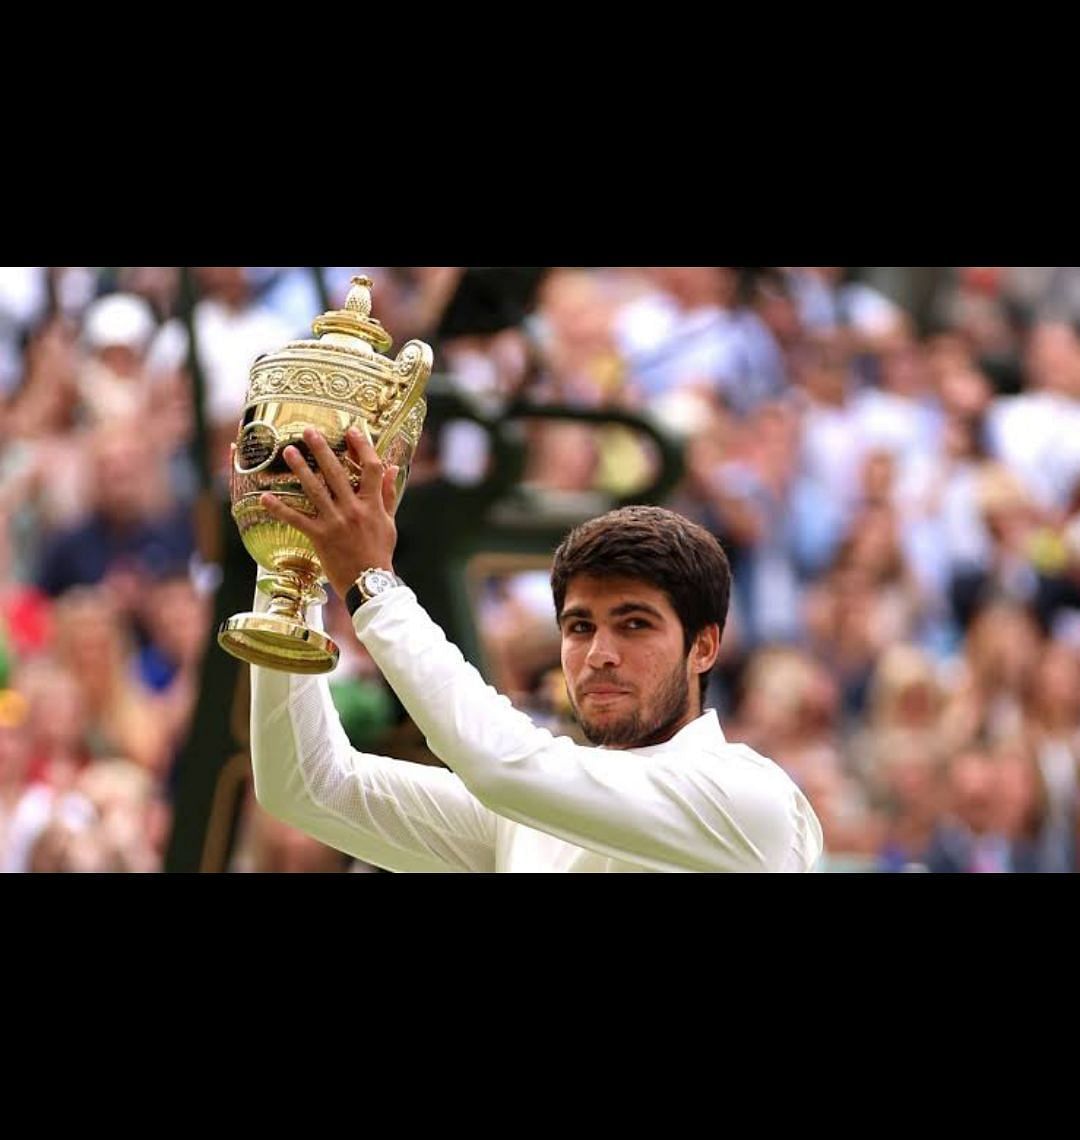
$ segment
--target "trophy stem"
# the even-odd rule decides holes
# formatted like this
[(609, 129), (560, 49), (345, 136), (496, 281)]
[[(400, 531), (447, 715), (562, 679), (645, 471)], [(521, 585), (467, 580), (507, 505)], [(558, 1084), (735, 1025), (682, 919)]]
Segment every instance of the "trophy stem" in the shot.
[(272, 576), (269, 587), (271, 598), (267, 612), (294, 622), (306, 624), (306, 615), (308, 604), (313, 601), (321, 602), (325, 600), (325, 594), (317, 587), (317, 580), (314, 574), (304, 574), (298, 571), (283, 571)]
[(247, 663), (285, 672), (316, 674), (330, 672), (338, 663), (339, 649), (330, 637), (307, 626), (306, 617), (308, 605), (325, 603), (326, 595), (319, 584), (318, 571), (292, 567), (278, 570), (259, 582), (260, 589), (271, 595), (266, 613), (238, 615), (225, 622), (219, 631), (218, 640), (223, 649)]

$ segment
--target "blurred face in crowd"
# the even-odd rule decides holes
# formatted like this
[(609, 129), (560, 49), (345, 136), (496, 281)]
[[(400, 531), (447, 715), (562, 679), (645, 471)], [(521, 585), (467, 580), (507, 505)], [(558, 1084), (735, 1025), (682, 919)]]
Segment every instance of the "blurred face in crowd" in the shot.
[(250, 288), (244, 267), (230, 266), (228, 267), (196, 267), (198, 284), (205, 295), (213, 297), (232, 307), (242, 307), (250, 297)]
[(927, 388), (929, 376), (921, 346), (905, 334), (897, 334), (882, 349), (879, 355), (881, 371), (881, 387), (887, 391), (909, 398), (921, 396)]
[(588, 741), (621, 750), (664, 742), (701, 713), (697, 677), (713, 665), (719, 646), (719, 631), (715, 625), (702, 630), (687, 655), (682, 625), (666, 593), (644, 582), (626, 578), (600, 578), (580, 574), (570, 580), (560, 620), (562, 636), (562, 662), (571, 703)]
[(985, 689), (992, 691), (999, 687), (1017, 690), (1034, 671), (1042, 646), (1040, 631), (1031, 615), (1022, 607), (1007, 603), (991, 605), (976, 618), (968, 634), (966, 653), (975, 674)]
[(1065, 323), (1043, 322), (1036, 326), (1029, 341), (1026, 359), (1027, 369), (1037, 388), (1073, 397), (1080, 396), (1080, 341), (1072, 327)]
[(815, 401), (833, 406), (842, 406), (847, 394), (849, 362), (846, 354), (840, 345), (835, 345), (822, 341), (811, 341), (800, 348), (794, 358), (796, 376), (800, 384)]
[(174, 664), (196, 663), (202, 650), (210, 621), (206, 602), (198, 593), (192, 583), (186, 577), (173, 577), (154, 583), (148, 590), (144, 589), (145, 604), (141, 609), (142, 622), (149, 631), (155, 644)]
[(1044, 808), (1045, 793), (1037, 763), (1019, 742), (1014, 742), (996, 749), (997, 778), (999, 805), (999, 826), (1006, 835), (1016, 839), (1030, 837), (1037, 831)]
[(735, 300), (738, 284), (737, 274), (728, 267), (652, 267), (652, 276), (657, 285), (687, 308), (709, 305), (729, 306)]
[(24, 723), (8, 723), (0, 716), (0, 788), (6, 785), (17, 786), (21, 785), (28, 766), (30, 755), (30, 740)]
[(992, 759), (980, 751), (972, 750), (958, 755), (952, 762), (949, 772), (949, 789), (952, 809), (958, 819), (977, 835), (984, 834), (992, 830), (999, 821), (999, 803), (997, 773)]
[(24, 681), (30, 705), (30, 730), (38, 750), (47, 753), (78, 750), (88, 728), (85, 694), (77, 678), (66, 668), (45, 667), (27, 676)]
[(120, 425), (123, 430), (102, 431), (93, 441), (92, 448), (93, 477), (100, 511), (111, 521), (122, 525), (144, 517), (156, 479), (155, 461), (145, 437), (145, 427), (134, 420)]
[(1038, 705), (1047, 712), (1063, 714), (1066, 724), (1074, 721), (1080, 708), (1080, 661), (1075, 650), (1062, 643), (1051, 642), (1038, 661), (1036, 679), (1033, 689)]

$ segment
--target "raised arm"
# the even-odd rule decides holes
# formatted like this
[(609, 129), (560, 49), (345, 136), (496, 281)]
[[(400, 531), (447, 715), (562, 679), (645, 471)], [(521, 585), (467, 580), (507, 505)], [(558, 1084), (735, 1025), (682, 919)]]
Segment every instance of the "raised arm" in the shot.
[(252, 666), (251, 748), (256, 794), (260, 804), (273, 815), (333, 847), (372, 864), (392, 871), (431, 872), (493, 871), (495, 866), (495, 820), (454, 773), (441, 769), (358, 752), (349, 743), (324, 678), (297, 677)]

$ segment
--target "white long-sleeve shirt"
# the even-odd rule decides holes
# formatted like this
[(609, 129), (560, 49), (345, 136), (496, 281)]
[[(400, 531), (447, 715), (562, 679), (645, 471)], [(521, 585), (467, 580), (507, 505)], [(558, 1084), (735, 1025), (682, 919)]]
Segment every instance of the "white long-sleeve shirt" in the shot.
[(747, 747), (727, 743), (714, 712), (708, 712), (662, 745), (623, 751), (583, 746), (539, 727), (490, 687), (428, 616), (411, 590), (403, 586), (366, 602), (354, 616), (354, 629), (436, 754), (450, 770), (360, 753), (351, 747), (331, 699), (327, 680), (252, 668), (252, 755), (258, 800), (269, 812), (329, 845), (375, 865), (398, 872), (485, 872), (810, 871), (822, 851), (822, 830), (805, 796), (779, 767)]

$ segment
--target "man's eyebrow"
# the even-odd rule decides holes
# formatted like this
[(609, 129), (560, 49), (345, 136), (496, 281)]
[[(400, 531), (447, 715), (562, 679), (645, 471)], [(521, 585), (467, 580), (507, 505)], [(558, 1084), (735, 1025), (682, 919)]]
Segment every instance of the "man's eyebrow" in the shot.
[(591, 618), (591, 611), (587, 607), (579, 606), (565, 608), (559, 616), (560, 623), (568, 619)]
[[(628, 601), (610, 610), (610, 617), (621, 617), (636, 613), (645, 613), (659, 620), (663, 620), (663, 614), (655, 607), (645, 602), (637, 601)], [(592, 611), (583, 605), (565, 608), (559, 618), (560, 623), (570, 619), (592, 619)]]
[(611, 616), (617, 617), (626, 616), (632, 613), (639, 612), (643, 612), (662, 620), (663, 614), (658, 609), (648, 603), (637, 601), (630, 601), (614, 608), (611, 612)]

